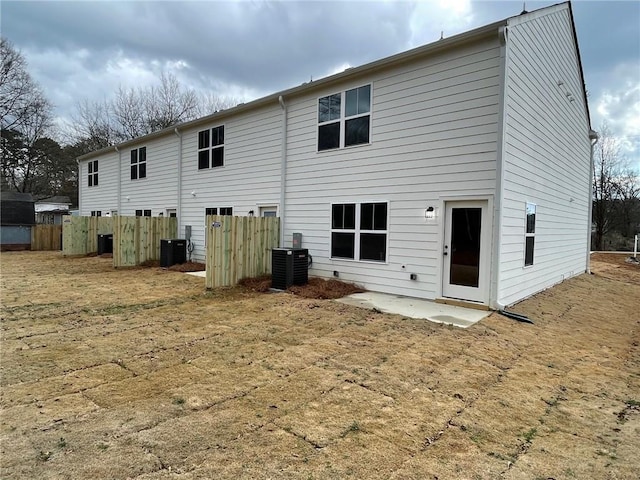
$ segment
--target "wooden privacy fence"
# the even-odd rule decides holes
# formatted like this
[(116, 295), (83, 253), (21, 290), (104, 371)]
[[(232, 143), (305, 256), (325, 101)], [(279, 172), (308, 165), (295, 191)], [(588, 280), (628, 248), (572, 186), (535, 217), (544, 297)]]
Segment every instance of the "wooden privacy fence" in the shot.
[(61, 237), (62, 235), (62, 225), (49, 225), (39, 224), (31, 227), (31, 250), (36, 251), (54, 251), (62, 249)]
[(136, 266), (146, 261), (160, 259), (160, 240), (166, 238), (175, 238), (177, 234), (177, 218), (171, 217), (127, 217), (123, 216), (109, 217), (80, 217), (64, 216), (63, 221), (63, 255), (68, 256), (89, 254), (98, 252), (97, 237), (101, 234), (113, 234), (113, 263), (114, 267)]
[(70, 216), (63, 216), (62, 224), (63, 234), (63, 242), (62, 249), (65, 256), (85, 255), (97, 252), (97, 236), (100, 234), (109, 234), (113, 233), (113, 218), (109, 217), (92, 217)]
[(280, 219), (276, 217), (245, 217), (223, 216), (207, 216), (206, 234), (207, 238), (206, 259), (206, 288), (210, 289), (216, 287), (234, 285), (243, 278), (259, 276), (271, 272), (271, 249), (279, 247), (280, 227)]
[(177, 217), (132, 217), (118, 216), (114, 217), (113, 258), (114, 267), (136, 266), (146, 261), (155, 260), (160, 260), (160, 253), (161, 239), (172, 239), (177, 237)]

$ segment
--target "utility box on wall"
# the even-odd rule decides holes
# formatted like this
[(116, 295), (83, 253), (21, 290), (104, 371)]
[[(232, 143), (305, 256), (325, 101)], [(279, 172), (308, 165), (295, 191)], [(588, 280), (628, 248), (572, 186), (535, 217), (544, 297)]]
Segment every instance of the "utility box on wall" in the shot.
[(160, 266), (166, 268), (176, 264), (181, 264), (186, 262), (186, 239), (161, 239)]
[(272, 288), (280, 290), (285, 290), (291, 286), (296, 285), (304, 285), (308, 283), (308, 271), (309, 257), (307, 249), (295, 248), (274, 248), (272, 251)]
[(294, 248), (302, 248), (302, 233), (293, 233), (292, 242), (293, 249)]

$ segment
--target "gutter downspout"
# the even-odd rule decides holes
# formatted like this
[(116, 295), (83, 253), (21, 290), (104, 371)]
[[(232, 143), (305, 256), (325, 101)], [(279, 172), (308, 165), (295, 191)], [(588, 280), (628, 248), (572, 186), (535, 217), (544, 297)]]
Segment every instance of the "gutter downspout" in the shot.
[(489, 306), (500, 311), (506, 307), (499, 303), (501, 244), (502, 216), (503, 216), (502, 207), (504, 192), (503, 172), (504, 166), (504, 153), (506, 142), (506, 113), (507, 103), (506, 99), (508, 78), (507, 71), (509, 59), (507, 42), (508, 38), (508, 26), (501, 26), (498, 31), (500, 46), (500, 95), (498, 117), (496, 168), (496, 192), (494, 200), (493, 258), (491, 264), (493, 269), (491, 278)]
[(81, 168), (80, 161), (79, 157), (75, 159), (78, 166), (78, 212), (80, 216), (82, 213), (82, 205), (81, 207), (82, 197), (81, 193), (82, 189), (82, 181)]
[(597, 132), (591, 129), (589, 130), (589, 138), (591, 143), (590, 152), (590, 167), (589, 190), (589, 204), (587, 228), (587, 241), (586, 264), (586, 271), (589, 275), (591, 273), (590, 266), (590, 253), (591, 245), (592, 223), (593, 195), (593, 183), (592, 185), (594, 174), (594, 149), (599, 140), (599, 136)]
[(280, 247), (284, 247), (285, 229), (285, 203), (286, 197), (285, 193), (286, 187), (287, 152), (287, 107), (282, 95), (277, 99), (283, 111), (282, 120), (281, 161), (280, 201), (279, 209), (280, 217)]
[(182, 162), (183, 138), (177, 127), (174, 128), (174, 132), (179, 139), (178, 155), (177, 168), (177, 198), (176, 213), (177, 217), (178, 231), (176, 234), (180, 237), (181, 208), (182, 202), (181, 196), (182, 192), (182, 178), (181, 174), (182, 168)]
[(114, 146), (115, 152), (118, 153), (118, 172), (117, 195), (117, 206), (118, 215), (122, 215), (121, 208), (121, 187), (122, 167), (121, 152), (117, 146)]

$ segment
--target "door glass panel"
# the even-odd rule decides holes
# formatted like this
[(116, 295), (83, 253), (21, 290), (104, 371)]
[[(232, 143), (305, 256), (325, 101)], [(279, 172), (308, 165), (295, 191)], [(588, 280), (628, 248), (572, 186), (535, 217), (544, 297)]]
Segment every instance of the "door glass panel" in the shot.
[(480, 246), (481, 220), (481, 208), (453, 208), (451, 222), (450, 277), (449, 284), (478, 288), (479, 282)]

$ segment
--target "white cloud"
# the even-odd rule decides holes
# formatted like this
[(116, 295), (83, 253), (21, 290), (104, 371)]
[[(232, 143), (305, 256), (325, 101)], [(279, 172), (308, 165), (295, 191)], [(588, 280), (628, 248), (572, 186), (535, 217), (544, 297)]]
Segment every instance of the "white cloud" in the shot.
[(603, 83), (607, 85), (594, 100), (595, 110), (592, 114), (593, 126), (597, 129), (603, 122), (607, 123), (612, 133), (620, 139), (622, 151), (635, 166), (640, 171), (640, 63), (623, 63), (614, 68), (607, 76)]

